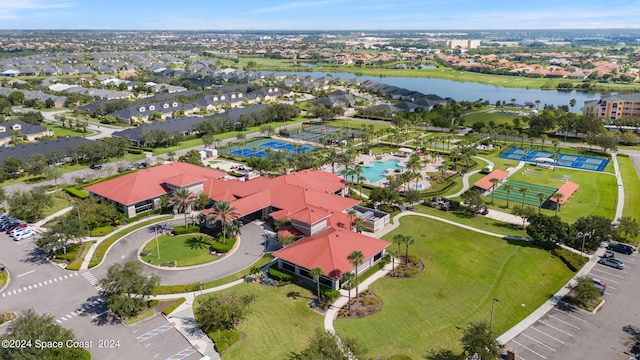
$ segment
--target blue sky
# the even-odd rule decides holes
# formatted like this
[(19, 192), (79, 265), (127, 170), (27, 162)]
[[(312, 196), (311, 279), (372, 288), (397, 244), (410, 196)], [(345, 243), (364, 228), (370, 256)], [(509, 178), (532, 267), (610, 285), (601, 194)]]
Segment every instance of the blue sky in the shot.
[(571, 0), (557, 0), (519, 1), (491, 0), (487, 2), (466, 0), (395, 0), (259, 0), (108, 0), (0, 0), (0, 29), (59, 29), (208, 30), (353, 30), (489, 29), (640, 28), (640, 5), (638, 0), (619, 1)]

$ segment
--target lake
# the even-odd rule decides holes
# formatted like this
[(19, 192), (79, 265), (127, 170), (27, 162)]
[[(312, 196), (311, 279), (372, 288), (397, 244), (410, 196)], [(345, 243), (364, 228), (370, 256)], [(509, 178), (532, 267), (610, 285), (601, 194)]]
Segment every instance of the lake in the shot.
[(444, 98), (449, 97), (457, 101), (474, 101), (480, 99), (487, 100), (494, 105), (498, 100), (509, 102), (515, 98), (517, 103), (534, 102), (540, 99), (540, 110), (547, 103), (555, 106), (568, 105), (571, 99), (576, 99), (576, 105), (573, 110), (580, 112), (585, 101), (598, 99), (604, 95), (602, 93), (584, 92), (573, 90), (569, 91), (547, 90), (502, 87), (470, 82), (459, 82), (447, 80), (428, 78), (387, 77), (359, 76), (349, 73), (339, 72), (333, 73), (311, 72), (282, 72), (286, 74), (295, 74), (318, 77), (329, 74), (335, 77), (353, 78), (357, 77), (391, 85), (428, 94), (435, 94)]

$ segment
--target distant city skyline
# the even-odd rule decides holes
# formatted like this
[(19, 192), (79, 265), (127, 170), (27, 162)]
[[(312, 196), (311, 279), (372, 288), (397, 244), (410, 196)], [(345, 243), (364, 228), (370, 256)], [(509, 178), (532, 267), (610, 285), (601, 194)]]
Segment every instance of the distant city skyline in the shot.
[(359, 30), (445, 30), (449, 29), (470, 30), (493, 29), (498, 30), (539, 29), (605, 29), (640, 28), (640, 6), (634, 6), (634, 1), (611, 0), (607, 2), (588, 0), (518, 2), (499, 0), (484, 3), (466, 0), (409, 0), (405, 1), (371, 0), (359, 2), (348, 0), (272, 0), (267, 2), (254, 0), (222, 1), (189, 0), (181, 1), (155, 0), (118, 0), (104, 1), (82, 0), (0, 0), (0, 29), (53, 29), (138, 30)]

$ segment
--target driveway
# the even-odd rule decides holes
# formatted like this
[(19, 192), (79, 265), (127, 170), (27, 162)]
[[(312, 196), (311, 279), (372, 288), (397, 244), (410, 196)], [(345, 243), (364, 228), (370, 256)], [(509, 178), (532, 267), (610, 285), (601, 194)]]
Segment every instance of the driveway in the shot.
[[(221, 259), (208, 264), (182, 269), (160, 269), (149, 265), (145, 265), (146, 270), (160, 276), (162, 285), (173, 285), (207, 281), (232, 274), (248, 267), (255, 262), (263, 255), (265, 238), (264, 231), (258, 223), (249, 223), (242, 227), (239, 243), (233, 252)], [(129, 234), (117, 241), (108, 252), (103, 263), (90, 270), (99, 278), (104, 277), (112, 264), (125, 262), (134, 260), (138, 261), (139, 250), (149, 241), (155, 238), (155, 225), (150, 225)], [(184, 224), (182, 219), (176, 219), (161, 224), (165, 228), (171, 228), (176, 225)]]

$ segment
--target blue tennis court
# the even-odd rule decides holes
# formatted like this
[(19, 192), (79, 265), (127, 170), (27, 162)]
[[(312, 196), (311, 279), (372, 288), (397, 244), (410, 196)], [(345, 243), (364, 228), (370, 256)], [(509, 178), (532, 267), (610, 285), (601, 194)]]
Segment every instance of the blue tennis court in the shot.
[[(610, 159), (559, 153), (555, 163), (559, 166), (577, 169), (596, 171), (604, 171), (609, 162)], [(504, 153), (500, 157), (512, 160), (536, 163), (536, 159), (543, 158), (553, 158), (553, 153), (547, 151), (531, 150), (526, 150), (518, 148), (511, 148)]]
[(253, 157), (264, 158), (268, 156), (265, 150), (279, 151), (283, 151), (291, 153), (304, 153), (316, 150), (316, 148), (312, 146), (301, 144), (296, 144), (282, 141), (272, 140), (265, 141), (264, 139), (250, 142), (241, 147), (232, 147), (227, 150), (230, 155), (242, 157)]

